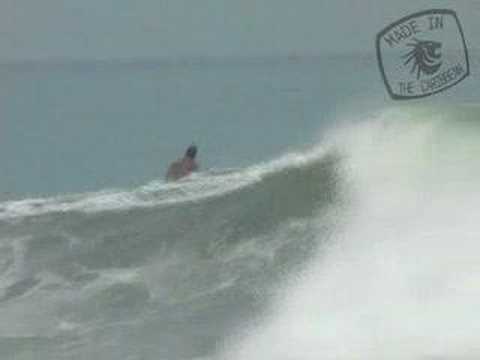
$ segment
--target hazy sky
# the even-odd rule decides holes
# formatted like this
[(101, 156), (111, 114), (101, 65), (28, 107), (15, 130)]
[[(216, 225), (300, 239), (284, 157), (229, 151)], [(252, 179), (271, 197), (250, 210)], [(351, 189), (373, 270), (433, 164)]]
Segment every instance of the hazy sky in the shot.
[(101, 59), (176, 56), (243, 55), (248, 56), (293, 53), (317, 54), (321, 53), (369, 49), (373, 43), (376, 32), (392, 21), (416, 11), (431, 8), (448, 8), (456, 10), (463, 25), (470, 48), (480, 48), (480, 0), (448, 1), (336, 0), (134, 0), (0, 0), (0, 62), (18, 59), (81, 58)]

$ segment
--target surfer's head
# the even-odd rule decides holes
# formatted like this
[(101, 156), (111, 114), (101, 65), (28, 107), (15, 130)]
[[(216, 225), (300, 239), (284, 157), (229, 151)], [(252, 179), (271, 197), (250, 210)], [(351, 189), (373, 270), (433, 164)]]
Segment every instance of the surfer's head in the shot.
[(189, 146), (187, 150), (186, 151), (185, 156), (189, 158), (193, 159), (195, 158), (197, 153), (197, 149), (196, 145), (191, 144), (193, 145)]

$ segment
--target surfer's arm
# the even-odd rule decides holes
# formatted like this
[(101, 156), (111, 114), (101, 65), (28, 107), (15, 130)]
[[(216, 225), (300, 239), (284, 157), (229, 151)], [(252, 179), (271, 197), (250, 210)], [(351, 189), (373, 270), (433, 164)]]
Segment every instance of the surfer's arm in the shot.
[(179, 166), (178, 162), (173, 162), (169, 167), (165, 177), (166, 181), (170, 181), (178, 179), (179, 175)]

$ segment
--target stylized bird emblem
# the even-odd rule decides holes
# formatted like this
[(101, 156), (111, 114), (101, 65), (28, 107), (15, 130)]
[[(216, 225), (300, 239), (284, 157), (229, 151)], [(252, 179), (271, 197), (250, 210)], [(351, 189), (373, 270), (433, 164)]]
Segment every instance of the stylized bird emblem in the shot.
[(413, 64), (410, 72), (412, 73), (417, 72), (417, 80), (423, 74), (431, 75), (438, 71), (438, 70), (442, 64), (440, 51), (442, 43), (434, 41), (421, 41), (413, 37), (413, 41), (406, 45), (414, 48), (401, 57), (406, 58), (405, 65), (413, 61)]

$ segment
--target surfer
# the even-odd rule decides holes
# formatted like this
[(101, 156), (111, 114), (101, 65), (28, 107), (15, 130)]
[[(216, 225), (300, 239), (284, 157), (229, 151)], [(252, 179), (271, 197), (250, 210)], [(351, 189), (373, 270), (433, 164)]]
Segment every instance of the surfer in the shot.
[(193, 172), (198, 170), (198, 165), (195, 159), (197, 152), (197, 147), (193, 144), (188, 147), (184, 156), (184, 157), (175, 161), (169, 166), (166, 178), (167, 181), (175, 181), (186, 176), (187, 176)]

